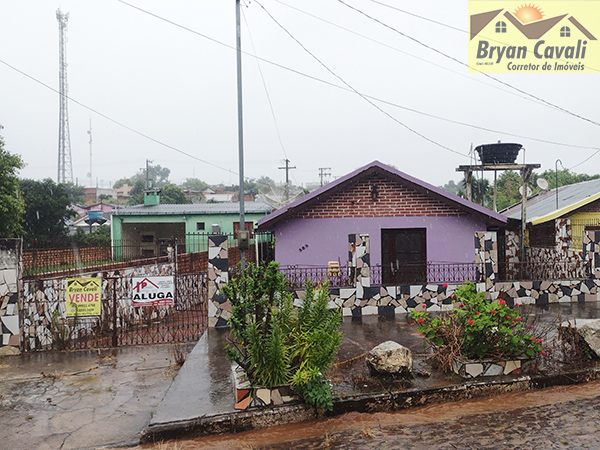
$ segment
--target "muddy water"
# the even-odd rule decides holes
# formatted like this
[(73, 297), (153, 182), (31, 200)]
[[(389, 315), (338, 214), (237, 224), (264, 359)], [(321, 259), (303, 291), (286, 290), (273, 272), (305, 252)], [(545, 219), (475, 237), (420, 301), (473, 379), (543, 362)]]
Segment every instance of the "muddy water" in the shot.
[(179, 450), (196, 449), (309, 449), (326, 448), (349, 449), (359, 448), (380, 449), (503, 448), (587, 448), (600, 449), (600, 380), (582, 385), (559, 387), (516, 393), (509, 393), (488, 397), (434, 405), (391, 413), (360, 414), (352, 413), (329, 419), (291, 425), (285, 425), (229, 436), (215, 436), (171, 443), (155, 448)]

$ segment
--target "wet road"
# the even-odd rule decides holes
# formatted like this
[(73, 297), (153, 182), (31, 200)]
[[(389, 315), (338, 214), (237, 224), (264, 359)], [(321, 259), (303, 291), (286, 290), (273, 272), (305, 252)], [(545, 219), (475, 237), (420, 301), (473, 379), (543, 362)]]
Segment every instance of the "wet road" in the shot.
[(139, 448), (160, 448), (164, 450), (248, 449), (387, 449), (391, 450), (418, 449), (430, 450), (461, 449), (538, 449), (600, 449), (600, 381), (581, 385), (550, 388), (543, 390), (504, 394), (490, 397), (436, 405), (393, 413), (359, 414), (354, 413), (326, 420), (301, 424), (281, 426), (232, 436), (201, 438)]
[[(147, 347), (133, 347), (100, 351), (56, 352), (36, 353), (0, 358), (0, 450), (19, 450), (94, 449), (108, 445), (136, 444), (140, 433), (147, 425), (178, 370), (178, 366), (174, 364), (173, 344)], [(176, 345), (183, 353), (190, 351), (193, 344)]]

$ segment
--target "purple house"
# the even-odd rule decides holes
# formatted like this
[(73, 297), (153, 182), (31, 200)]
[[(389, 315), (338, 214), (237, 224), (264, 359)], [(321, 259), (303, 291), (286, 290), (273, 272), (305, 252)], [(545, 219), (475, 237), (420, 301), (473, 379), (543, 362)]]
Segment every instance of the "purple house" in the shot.
[[(351, 267), (381, 267), (381, 284), (405, 284), (432, 281), (431, 267), (453, 264), (474, 265), (477, 251), (488, 251), (487, 262), (492, 241), (485, 241), (484, 232), (503, 230), (507, 221), (506, 217), (410, 176), (380, 162), (375, 161), (330, 183), (259, 220), (257, 229), (274, 232), (275, 240), (275, 258), (282, 266), (323, 267), (332, 261)], [(502, 259), (502, 255), (494, 252), (494, 260)], [(494, 237), (493, 248), (497, 245)]]

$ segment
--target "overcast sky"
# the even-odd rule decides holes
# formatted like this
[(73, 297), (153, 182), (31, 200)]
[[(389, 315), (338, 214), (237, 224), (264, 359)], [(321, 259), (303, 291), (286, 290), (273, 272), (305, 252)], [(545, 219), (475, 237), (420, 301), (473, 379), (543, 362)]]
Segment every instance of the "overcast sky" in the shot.
[[(319, 181), (319, 168), (327, 168), (336, 178), (376, 159), (437, 186), (462, 177), (454, 168), (471, 162), (468, 156), (471, 145), (501, 141), (522, 143), (526, 148), (517, 162), (542, 163), (542, 170), (554, 169), (557, 158), (569, 169), (590, 157), (600, 146), (599, 126), (533, 100), (415, 42), (409, 36), (466, 64), (468, 18), (467, 1), (343, 0), (377, 20), (370, 19), (337, 0), (264, 0), (244, 2), (242, 8), (243, 79), (245, 174), (252, 179), (265, 175), (277, 181), (285, 181), (284, 160), (290, 159), (290, 179), (295, 185)], [(90, 149), (88, 129), (92, 123), (92, 184), (103, 186), (134, 174), (149, 161), (171, 169), (171, 182), (179, 183), (190, 176), (212, 183), (237, 184), (238, 160), (235, 33), (235, 0), (160, 1), (127, 0), (172, 24), (115, 0), (0, 0), (0, 123), (7, 150), (21, 155), (27, 165), (20, 175), (29, 179), (57, 178), (59, 94), (40, 83), (58, 90), (59, 35), (56, 9), (69, 13), (67, 53), (69, 93), (69, 114), (73, 175), (79, 184), (90, 185)], [(496, 74), (498, 80), (599, 123), (600, 74)], [(600, 174), (600, 154), (573, 169), (577, 173)], [(352, 90), (376, 100), (368, 101)]]

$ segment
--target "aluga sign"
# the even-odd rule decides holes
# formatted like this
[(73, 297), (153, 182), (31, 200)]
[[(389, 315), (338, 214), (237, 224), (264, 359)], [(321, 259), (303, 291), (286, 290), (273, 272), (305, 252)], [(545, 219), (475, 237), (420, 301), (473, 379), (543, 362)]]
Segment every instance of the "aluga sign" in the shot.
[(174, 276), (163, 276), (161, 277), (154, 277), (132, 278), (132, 301), (134, 307), (155, 306), (169, 306), (174, 304)]
[(488, 73), (598, 73), (600, 66), (600, 1), (552, 1), (544, 0), (533, 3), (527, 3), (520, 1), (492, 1), (470, 0), (469, 5), (469, 71)]

